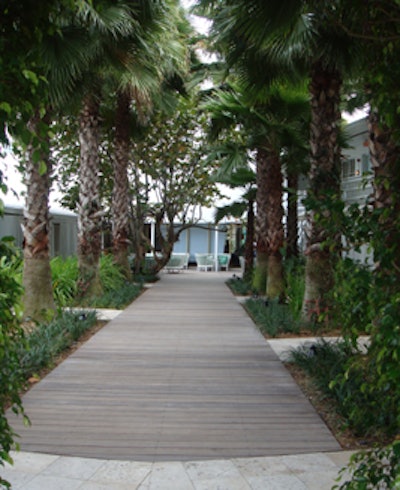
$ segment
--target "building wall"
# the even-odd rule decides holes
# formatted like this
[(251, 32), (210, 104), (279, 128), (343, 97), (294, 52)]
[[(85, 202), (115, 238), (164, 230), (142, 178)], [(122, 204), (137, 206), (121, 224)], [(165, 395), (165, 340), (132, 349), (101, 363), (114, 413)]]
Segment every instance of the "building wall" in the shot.
[(215, 244), (217, 239), (218, 246), (217, 253), (223, 253), (224, 251), (226, 236), (226, 227), (220, 226), (216, 234), (216, 226), (213, 224), (203, 223), (192, 226), (181, 233), (178, 241), (174, 244), (173, 253), (190, 253), (190, 262), (195, 262), (195, 253), (215, 253)]
[[(66, 257), (77, 253), (77, 218), (75, 214), (67, 211), (60, 211), (50, 210), (50, 250), (51, 256), (58, 256)], [(23, 220), (23, 210), (22, 206), (14, 205), (6, 205), (4, 209), (4, 214), (0, 219), (0, 238), (7, 236), (14, 237), (16, 245), (22, 248), (23, 238), (22, 224)]]
[[(355, 203), (361, 206), (367, 202), (372, 192), (371, 180), (372, 176), (371, 169), (371, 162), (368, 144), (368, 137), (367, 120), (364, 118), (349, 124), (346, 128), (347, 142), (349, 148), (342, 149), (342, 161), (341, 182), (342, 198), (346, 205), (350, 205)], [(301, 202), (306, 194), (306, 186), (303, 181), (299, 194), (299, 204), (298, 208), (299, 220), (299, 245), (301, 250), (305, 250), (307, 241), (307, 223), (305, 217), (305, 209)], [(353, 250), (347, 251), (345, 255), (349, 257), (360, 261), (372, 262), (372, 254), (368, 246), (362, 246), (360, 253)]]

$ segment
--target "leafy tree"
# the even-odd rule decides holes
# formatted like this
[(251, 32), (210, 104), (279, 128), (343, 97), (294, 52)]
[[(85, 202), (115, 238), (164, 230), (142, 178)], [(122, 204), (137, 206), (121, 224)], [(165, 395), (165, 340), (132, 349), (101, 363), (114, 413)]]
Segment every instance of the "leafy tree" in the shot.
[[(175, 111), (167, 114), (160, 112), (154, 115), (148, 128), (148, 132), (143, 142), (136, 145), (134, 158), (135, 164), (141, 171), (141, 181), (146, 183), (146, 201), (141, 206), (146, 205), (146, 216), (154, 220), (163, 258), (156, 257), (159, 270), (167, 263), (175, 243), (184, 229), (188, 228), (201, 219), (201, 207), (211, 205), (213, 199), (217, 194), (215, 183), (209, 178), (213, 167), (205, 162), (205, 137), (204, 132), (205, 116), (199, 114), (195, 107), (196, 103), (190, 99), (186, 100), (182, 98)], [(162, 226), (166, 226), (166, 232), (162, 233)]]
[[(4, 466), (4, 462), (13, 463), (10, 452), (15, 446), (16, 435), (6, 416), (6, 410), (11, 407), (13, 412), (21, 415), (28, 421), (25, 415), (20, 394), (24, 386), (24, 378), (21, 371), (18, 350), (20, 346), (24, 341), (24, 333), (20, 323), (22, 312), (21, 304), (22, 288), (17, 278), (20, 273), (21, 259), (13, 244), (3, 239), (0, 243), (1, 258), (0, 263), (0, 383), (0, 465)], [(0, 485), (9, 488), (9, 483), (0, 477)]]

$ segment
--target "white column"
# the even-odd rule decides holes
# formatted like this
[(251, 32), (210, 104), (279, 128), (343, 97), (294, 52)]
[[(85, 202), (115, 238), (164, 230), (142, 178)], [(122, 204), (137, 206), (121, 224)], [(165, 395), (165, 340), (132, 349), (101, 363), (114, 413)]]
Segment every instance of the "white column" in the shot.
[(214, 247), (214, 251), (215, 259), (214, 257), (215, 263), (215, 271), (217, 271), (219, 270), (218, 257), (218, 244), (219, 236), (218, 223), (215, 228), (215, 235), (214, 242), (215, 240)]
[(152, 220), (150, 224), (151, 226), (151, 235), (150, 237), (151, 241), (151, 245), (153, 249), (155, 249), (156, 243), (155, 225), (155, 222), (153, 221)]

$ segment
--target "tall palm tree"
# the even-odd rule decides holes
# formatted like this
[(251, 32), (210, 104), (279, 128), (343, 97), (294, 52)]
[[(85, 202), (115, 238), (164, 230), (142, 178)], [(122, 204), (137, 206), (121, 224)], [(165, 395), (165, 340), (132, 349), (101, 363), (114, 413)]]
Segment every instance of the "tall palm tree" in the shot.
[(284, 244), (283, 209), (282, 203), (283, 191), (283, 181), (281, 159), (281, 151), (293, 138), (297, 131), (296, 124), (290, 124), (288, 120), (296, 114), (300, 115), (307, 111), (307, 101), (302, 91), (286, 88), (277, 85), (270, 88), (269, 92), (262, 95), (256, 104), (249, 101), (243, 90), (233, 91), (220, 90), (208, 104), (215, 124), (220, 126), (227, 123), (231, 125), (241, 124), (248, 136), (247, 143), (247, 148), (256, 151), (257, 198), (257, 261), (260, 267), (265, 260), (267, 267), (267, 279), (265, 290), (267, 297), (272, 298), (280, 297), (284, 291), (282, 252)]
[[(215, 38), (227, 55), (228, 62), (243, 66), (252, 73), (252, 84), (262, 88), (270, 81), (271, 76), (288, 77), (291, 73), (302, 72), (308, 75), (311, 113), (310, 136), (310, 179), (309, 201), (318, 206), (318, 212), (309, 209), (309, 231), (307, 251), (306, 288), (303, 305), (304, 315), (318, 303), (325, 300), (333, 282), (331, 250), (339, 247), (340, 241), (337, 233), (330, 233), (325, 225), (316, 219), (323, 215), (328, 223), (332, 202), (340, 198), (340, 149), (338, 138), (341, 115), (339, 107), (343, 73), (349, 75), (363, 58), (357, 50), (361, 46), (356, 43), (342, 30), (328, 20), (328, 13), (333, 12), (336, 7), (334, 3), (325, 3), (302, 0), (291, 0), (286, 2), (250, 0), (235, 2), (225, 1), (199, 0), (203, 10), (214, 18)], [(260, 62), (266, 60), (276, 64), (276, 73), (262, 72)]]
[(170, 0), (159, 5), (150, 3), (142, 10), (137, 8), (133, 13), (136, 22), (140, 27), (139, 35), (135, 31), (124, 43), (126, 61), (117, 81), (115, 130), (114, 145), (114, 183), (112, 208), (113, 212), (113, 244), (115, 260), (129, 279), (131, 273), (128, 259), (129, 229), (129, 189), (128, 172), (130, 153), (130, 139), (134, 136), (130, 131), (132, 105), (136, 110), (136, 119), (140, 120), (160, 96), (164, 98), (172, 77), (182, 77), (188, 70), (187, 60), (188, 56), (187, 45), (188, 23), (183, 17), (183, 13), (177, 0)]
[(131, 278), (131, 271), (128, 256), (129, 232), (129, 213), (130, 209), (129, 196), (129, 191), (128, 168), (130, 156), (130, 150), (129, 145), (131, 136), (130, 127), (130, 110), (131, 98), (127, 91), (119, 91), (117, 95), (117, 102), (115, 126), (114, 151), (114, 160), (113, 164), (114, 174), (114, 181), (112, 199), (113, 221), (112, 234), (113, 232), (113, 246), (114, 260), (118, 264), (128, 280)]
[(99, 111), (100, 101), (96, 94), (88, 94), (84, 99), (79, 118), (79, 128), (80, 156), (79, 179), (80, 183), (78, 209), (78, 252), (79, 274), (79, 289), (82, 296), (99, 296), (102, 291), (102, 285), (100, 279), (99, 263), (101, 252), (101, 219), (102, 215), (100, 195), (100, 182), (99, 171), (100, 167), (99, 148)]
[(126, 52), (121, 48), (135, 29), (139, 28), (135, 20), (132, 9), (132, 2), (110, 2), (103, 5), (101, 10), (88, 9), (81, 25), (95, 54), (92, 64), (82, 73), (75, 83), (81, 82), (82, 90), (81, 94), (82, 106), (79, 117), (80, 122), (79, 133), (79, 138), (81, 150), (80, 169), (80, 179), (78, 213), (78, 251), (80, 291), (89, 297), (99, 295), (102, 289), (99, 273), (99, 261), (101, 253), (101, 220), (103, 213), (101, 207), (100, 184), (100, 160), (99, 156), (100, 106), (102, 98), (102, 86), (110, 71), (118, 69), (125, 65)]
[(24, 316), (37, 320), (49, 318), (55, 313), (50, 265), (49, 220), (49, 197), (51, 182), (52, 165), (48, 150), (49, 143), (47, 133), (40, 130), (40, 125), (46, 127), (50, 120), (48, 112), (43, 118), (37, 113), (29, 122), (28, 127), (32, 134), (32, 140), (28, 147), (27, 158), (25, 164), (25, 182), (27, 186), (26, 200), (24, 209), (23, 232), (23, 249), (24, 261), (23, 265), (24, 307)]
[[(49, 235), (49, 197), (51, 182), (52, 165), (50, 155), (50, 124), (65, 101), (71, 94), (72, 81), (80, 71), (90, 60), (83, 38), (76, 32), (70, 32), (71, 22), (77, 17), (83, 6), (72, 1), (68, 8), (56, 2), (45, 11), (46, 22), (42, 17), (40, 26), (47, 25), (41, 35), (36, 39), (37, 43), (30, 47), (28, 58), (35, 64), (37, 72), (36, 79), (40, 81), (39, 73), (48, 80), (46, 84), (38, 84), (31, 100), (31, 105), (36, 109), (28, 124), (31, 137), (27, 154), (25, 180), (27, 187), (26, 204), (24, 212), (24, 259), (23, 281), (25, 288), (24, 301), (25, 315), (37, 319), (42, 319), (55, 311), (50, 270)], [(53, 15), (55, 10), (59, 14), (63, 15)], [(31, 71), (30, 77), (36, 77)], [(15, 132), (18, 137), (18, 125)]]

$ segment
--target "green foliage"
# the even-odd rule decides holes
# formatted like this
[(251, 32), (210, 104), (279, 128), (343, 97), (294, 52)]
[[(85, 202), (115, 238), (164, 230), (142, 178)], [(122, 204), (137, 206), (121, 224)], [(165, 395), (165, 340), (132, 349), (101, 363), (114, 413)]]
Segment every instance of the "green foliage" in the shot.
[(341, 470), (339, 480), (345, 477), (347, 481), (340, 485), (335, 485), (332, 490), (394, 490), (400, 488), (400, 441), (396, 441), (392, 444), (382, 448), (376, 448), (366, 451), (359, 452), (351, 456), (350, 463), (347, 467)]
[(371, 306), (371, 295), (375, 294), (373, 286), (373, 275), (370, 267), (347, 258), (338, 262), (335, 269), (335, 283), (332, 293), (333, 299), (330, 314), (330, 321), (334, 323), (342, 329), (344, 333), (354, 339), (361, 333), (365, 333), (371, 323), (373, 312)]
[(331, 381), (341, 376), (343, 376), (346, 368), (345, 366), (354, 355), (354, 350), (349, 343), (342, 341), (333, 343), (320, 339), (311, 346), (306, 344), (298, 348), (291, 351), (290, 361), (302, 368), (312, 379), (318, 389), (322, 391), (326, 395), (334, 397), (337, 403), (337, 411), (346, 417), (349, 413), (343, 407), (346, 403), (348, 394), (352, 392), (356, 393), (360, 391), (360, 387), (363, 381), (359, 376), (354, 376), (350, 379), (351, 385), (345, 387), (339, 386)]
[(76, 256), (72, 256), (65, 259), (58, 257), (52, 259), (51, 264), (53, 283), (53, 287), (55, 299), (59, 307), (74, 306), (78, 303), (79, 306), (85, 306), (101, 308), (123, 308), (137, 297), (140, 293), (142, 289), (142, 284), (127, 283), (124, 276), (118, 267), (113, 261), (113, 255), (103, 255), (100, 260), (100, 277), (103, 287), (104, 293), (102, 296), (89, 299), (82, 298), (78, 298), (78, 262)]
[[(25, 417), (20, 394), (24, 386), (24, 379), (19, 366), (18, 349), (20, 345), (24, 345), (24, 334), (20, 325), (22, 288), (18, 276), (20, 272), (20, 257), (9, 242), (1, 241), (0, 246), (1, 257), (0, 262), (0, 466), (6, 462), (13, 463), (9, 453), (15, 444), (14, 440), (16, 436), (5, 415), (6, 410), (10, 405), (14, 413), (19, 414)], [(7, 482), (0, 477), (0, 485), (9, 486)]]
[(294, 321), (300, 322), (301, 318), (302, 306), (304, 296), (305, 284), (304, 278), (305, 270), (305, 265), (303, 260), (297, 259), (291, 259), (289, 260), (285, 260), (284, 264), (286, 284), (285, 293), (287, 302)]
[(300, 325), (294, 321), (289, 308), (287, 304), (280, 304), (277, 300), (272, 300), (267, 302), (263, 299), (255, 298), (251, 298), (245, 302), (246, 309), (255, 322), (259, 327), (262, 333), (269, 336), (274, 337), (282, 333), (298, 333), (300, 330)]
[(52, 274), (53, 290), (56, 303), (59, 307), (64, 307), (72, 304), (78, 292), (77, 282), (78, 280), (78, 263), (76, 257), (71, 256), (64, 259), (57, 257), (53, 258), (50, 263)]
[(339, 413), (356, 435), (366, 437), (371, 436), (385, 438), (395, 433), (400, 400), (398, 393), (398, 387), (391, 383), (381, 386), (378, 382), (377, 365), (373, 357), (369, 357), (353, 347), (350, 342), (343, 341), (331, 343), (321, 340), (313, 344), (312, 350), (309, 346), (304, 346), (292, 351), (290, 360), (302, 368), (313, 380), (317, 387), (326, 395), (334, 399)]
[[(321, 339), (311, 345), (305, 344), (291, 351), (289, 361), (294, 363), (301, 368), (311, 377), (317, 388), (327, 395), (331, 396), (333, 395), (330, 384), (332, 380), (344, 372), (344, 366), (348, 360), (353, 354), (353, 350), (348, 343), (342, 342), (331, 343)], [(339, 390), (337, 392), (337, 400), (340, 401), (343, 397)]]
[(123, 286), (125, 281), (125, 277), (119, 268), (114, 262), (114, 259), (112, 255), (102, 255), (100, 262), (100, 277), (103, 287), (104, 293), (109, 293), (114, 291)]
[(56, 318), (49, 324), (40, 324), (35, 327), (30, 334), (27, 334), (27, 344), (19, 346), (18, 353), (20, 368), (25, 378), (36, 374), (41, 370), (52, 366), (58, 355), (78, 340), (83, 333), (94, 325), (96, 321), (96, 316), (95, 312), (85, 312), (65, 312)]

